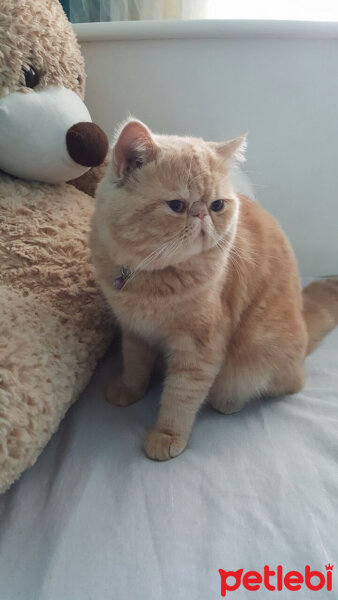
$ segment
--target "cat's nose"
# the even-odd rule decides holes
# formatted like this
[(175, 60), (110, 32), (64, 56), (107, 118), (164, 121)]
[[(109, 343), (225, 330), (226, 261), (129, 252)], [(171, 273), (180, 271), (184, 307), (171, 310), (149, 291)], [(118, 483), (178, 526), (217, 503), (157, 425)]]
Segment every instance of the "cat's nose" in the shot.
[(67, 131), (66, 138), (66, 143), (69, 154), (74, 161), (79, 164), (88, 167), (94, 167), (102, 164), (107, 154), (109, 145), (107, 136), (98, 125), (90, 122), (81, 122), (74, 125)]
[(198, 201), (192, 204), (191, 212), (192, 216), (198, 217), (198, 218), (202, 220), (208, 213), (205, 203), (201, 202), (202, 201)]

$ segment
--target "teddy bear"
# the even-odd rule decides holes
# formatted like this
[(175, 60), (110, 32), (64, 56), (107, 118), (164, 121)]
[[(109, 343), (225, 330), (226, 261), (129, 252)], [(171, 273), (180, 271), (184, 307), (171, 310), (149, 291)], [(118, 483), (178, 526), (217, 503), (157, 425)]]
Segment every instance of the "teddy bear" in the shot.
[[(111, 314), (96, 286), (88, 250), (88, 235), (95, 201), (86, 191), (92, 194), (99, 176), (95, 171), (104, 161), (108, 148), (108, 141), (102, 130), (92, 122), (83, 100), (85, 79), (83, 58), (71, 26), (58, 0), (0, 0), (0, 493), (5, 491), (27, 467), (31, 466), (58, 426), (66, 411), (87, 383), (97, 363), (111, 341), (114, 330)], [(66, 182), (82, 177), (78, 185), (83, 191)]]

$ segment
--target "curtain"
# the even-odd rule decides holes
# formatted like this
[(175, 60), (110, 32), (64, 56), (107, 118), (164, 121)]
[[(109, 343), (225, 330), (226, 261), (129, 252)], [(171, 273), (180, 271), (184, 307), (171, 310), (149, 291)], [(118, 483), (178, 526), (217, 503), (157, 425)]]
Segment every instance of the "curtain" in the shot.
[(111, 21), (111, 5), (115, 3), (111, 0), (69, 0), (69, 12), (70, 20), (75, 23), (86, 22)]
[(143, 20), (182, 19), (202, 19), (208, 17), (208, 7), (211, 0), (70, 0), (70, 21), (75, 22), (108, 21)]
[(238, 19), (315, 20), (338, 21), (338, 0), (202, 0), (60, 0), (72, 22), (109, 21), (179, 19)]

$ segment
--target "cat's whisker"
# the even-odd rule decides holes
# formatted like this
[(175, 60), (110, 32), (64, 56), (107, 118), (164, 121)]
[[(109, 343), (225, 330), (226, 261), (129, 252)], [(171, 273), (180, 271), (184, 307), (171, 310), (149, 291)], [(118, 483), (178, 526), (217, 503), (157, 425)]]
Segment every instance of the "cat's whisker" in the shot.
[(231, 242), (222, 237), (221, 237), (217, 239), (215, 235), (213, 233), (213, 240), (218, 247), (223, 250), (227, 250), (230, 251), (231, 246)]
[(133, 271), (126, 281), (126, 284), (131, 282), (138, 273), (147, 267), (153, 262), (154, 262), (159, 255), (163, 252), (168, 244), (165, 244), (155, 250), (138, 264)]
[(162, 260), (167, 260), (168, 257), (173, 253), (174, 253), (178, 245), (178, 240), (175, 240), (169, 244), (165, 247), (163, 251), (159, 257)]
[(140, 262), (134, 270), (134, 273), (144, 270), (149, 267), (152, 263), (164, 253), (172, 242), (167, 242), (160, 247), (154, 251), (147, 257)]
[(268, 188), (268, 186), (263, 184), (259, 184), (253, 183), (250, 180), (250, 184), (252, 187), (267, 188)]
[(229, 257), (229, 259), (233, 266), (236, 272), (239, 279), (240, 285), (242, 287), (244, 286), (245, 278), (243, 273), (242, 268), (240, 264), (230, 250)]
[(249, 255), (243, 255), (238, 252), (236, 248), (237, 247), (233, 247), (231, 251), (233, 257), (235, 257), (241, 262), (249, 263), (254, 265), (257, 266), (260, 264), (251, 256)]
[(177, 239), (180, 235), (180, 233), (176, 234), (170, 238), (160, 246), (151, 252), (148, 256), (144, 258), (134, 270), (136, 271), (137, 270), (142, 269), (149, 259), (155, 255), (157, 255), (158, 252), (162, 252), (168, 245)]
[(241, 256), (237, 253), (237, 249), (235, 245), (236, 244), (226, 243), (225, 239), (221, 238), (217, 242), (217, 246), (224, 251), (228, 251), (228, 258), (238, 276), (241, 287), (243, 284), (245, 279), (241, 262)]
[(178, 242), (180, 241), (181, 233), (176, 234), (166, 242), (157, 248), (141, 261), (133, 271), (130, 277), (126, 281), (125, 285), (131, 281), (139, 272), (147, 268), (156, 260), (160, 258), (164, 258), (166, 259), (177, 250), (178, 246)]
[(242, 248), (238, 243), (234, 246), (234, 250), (237, 254), (239, 256), (245, 260), (249, 258), (256, 257), (261, 261), (262, 259), (279, 260), (278, 256), (277, 256), (270, 254), (265, 253), (263, 254), (254, 250), (251, 248), (246, 248), (248, 247)]
[(261, 172), (256, 170), (244, 169), (242, 165), (240, 169), (243, 173), (248, 174), (257, 174), (257, 173), (261, 174)]
[(134, 273), (136, 273), (144, 269), (156, 259), (164, 250), (167, 245), (166, 243), (165, 245), (161, 246), (155, 250), (142, 260), (134, 269)]

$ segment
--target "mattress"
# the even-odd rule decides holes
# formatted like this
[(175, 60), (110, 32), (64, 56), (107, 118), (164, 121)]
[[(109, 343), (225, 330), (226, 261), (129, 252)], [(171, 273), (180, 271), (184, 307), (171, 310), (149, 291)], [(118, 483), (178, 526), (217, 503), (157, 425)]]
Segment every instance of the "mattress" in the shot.
[[(338, 333), (337, 328), (306, 361), (306, 385), (300, 394), (263, 402), (255, 402), (238, 414), (222, 416), (206, 406), (199, 415), (188, 447), (182, 455), (166, 463), (151, 462), (142, 452), (142, 440), (156, 418), (161, 383), (153, 382), (147, 395), (140, 403), (127, 408), (112, 407), (104, 401), (104, 387), (111, 374), (119, 369), (118, 351), (113, 349), (102, 362), (81, 398), (72, 408), (38, 461), (0, 500), (1, 559), (0, 564), (0, 599), (6, 600), (212, 600), (222, 598), (271, 598), (271, 587), (282, 586), (281, 598), (307, 599), (314, 597), (324, 600), (338, 597)], [(307, 582), (319, 591), (311, 591), (304, 580), (295, 594), (287, 590), (304, 576), (307, 567)], [(264, 566), (277, 574), (264, 582)], [(289, 571), (298, 571), (300, 575), (286, 576)], [(328, 591), (330, 577), (334, 591)]]

